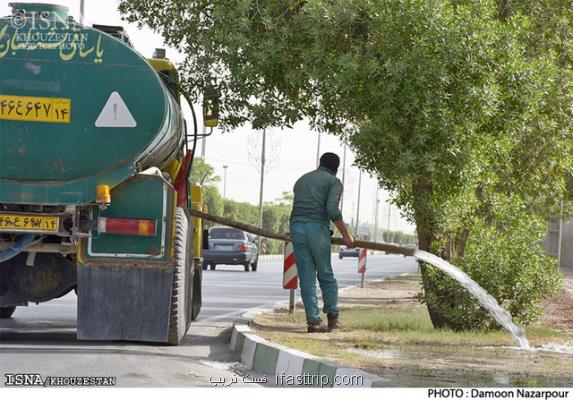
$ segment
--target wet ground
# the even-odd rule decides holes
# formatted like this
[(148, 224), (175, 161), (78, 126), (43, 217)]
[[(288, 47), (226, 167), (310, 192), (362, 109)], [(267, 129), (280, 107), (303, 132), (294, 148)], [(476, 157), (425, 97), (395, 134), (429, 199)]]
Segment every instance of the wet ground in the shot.
[(425, 307), (417, 303), (416, 294), (419, 289), (419, 282), (415, 275), (379, 283), (370, 283), (366, 289), (350, 288), (341, 293), (343, 330), (337, 333), (309, 335), (304, 332), (304, 316), (300, 313), (290, 316), (285, 312), (262, 315), (256, 319), (257, 333), (266, 338), (322, 357), (329, 358), (343, 365), (360, 368), (387, 378), (404, 387), (453, 386), (495, 387), (504, 386), (535, 387), (573, 387), (573, 293), (565, 290), (543, 303), (546, 313), (541, 324), (525, 329), (533, 349), (527, 350), (517, 348), (511, 337), (502, 331), (497, 332), (459, 333), (448, 331), (437, 331), (432, 328)]

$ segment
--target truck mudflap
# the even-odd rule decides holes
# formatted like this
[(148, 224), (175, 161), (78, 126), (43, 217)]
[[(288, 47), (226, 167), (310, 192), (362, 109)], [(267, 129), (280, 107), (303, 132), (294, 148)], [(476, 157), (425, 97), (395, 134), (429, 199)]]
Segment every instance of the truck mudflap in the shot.
[(123, 267), (99, 265), (80, 265), (78, 267), (78, 305), (77, 338), (81, 340), (127, 340), (151, 342), (166, 342), (168, 337), (170, 309), (170, 296), (173, 278), (173, 268)]

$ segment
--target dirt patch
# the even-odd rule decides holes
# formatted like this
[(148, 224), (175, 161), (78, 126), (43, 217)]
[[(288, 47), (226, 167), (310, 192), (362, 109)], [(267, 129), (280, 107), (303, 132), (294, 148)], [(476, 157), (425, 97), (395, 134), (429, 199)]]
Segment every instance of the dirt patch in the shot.
[[(545, 316), (541, 324), (527, 327), (527, 335), (532, 345), (536, 347), (535, 351), (517, 350), (512, 338), (503, 331), (489, 332), (457, 332), (433, 329), (425, 307), (419, 304), (417, 297), (420, 287), (420, 276), (413, 274), (368, 284), (366, 288), (350, 288), (340, 292), (342, 330), (334, 333), (308, 335), (306, 331), (304, 314), (301, 310), (290, 316), (285, 310), (259, 315), (253, 324), (258, 334), (269, 340), (327, 358), (346, 366), (359, 368), (390, 379), (403, 386), (573, 386), (573, 296), (565, 290), (544, 302)], [(566, 352), (544, 351), (543, 346), (549, 344)]]
[(542, 318), (542, 323), (558, 330), (573, 334), (573, 294), (564, 288), (555, 296), (544, 301), (542, 305), (544, 310), (544, 314)]

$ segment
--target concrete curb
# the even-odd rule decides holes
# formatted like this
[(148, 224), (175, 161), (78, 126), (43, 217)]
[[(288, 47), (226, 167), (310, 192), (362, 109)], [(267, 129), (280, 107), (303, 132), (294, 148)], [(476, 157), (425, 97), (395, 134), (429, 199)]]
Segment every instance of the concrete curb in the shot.
[(272, 343), (256, 335), (248, 325), (258, 314), (272, 310), (267, 310), (256, 310), (245, 313), (242, 317), (234, 323), (230, 343), (231, 350), (239, 357), (241, 362), (245, 367), (266, 375), (269, 382), (274, 378), (276, 384), (283, 387), (294, 386), (317, 387), (396, 387), (397, 385), (386, 379), (357, 369), (345, 367), (307, 353)]
[(263, 261), (264, 260), (279, 260), (284, 258), (284, 255), (280, 254), (269, 254), (265, 255), (261, 255), (259, 256), (259, 260)]
[[(263, 261), (264, 260), (282, 260), (284, 259), (284, 255), (282, 254), (268, 254), (264, 255), (260, 255), (259, 257), (259, 260)], [(332, 253), (332, 256), (336, 256), (339, 254), (337, 253)]]

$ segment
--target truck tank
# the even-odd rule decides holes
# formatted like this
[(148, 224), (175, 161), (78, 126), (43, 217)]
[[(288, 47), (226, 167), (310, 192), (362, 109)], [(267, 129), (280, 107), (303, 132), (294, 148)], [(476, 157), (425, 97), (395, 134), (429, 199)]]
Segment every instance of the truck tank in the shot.
[(150, 166), (164, 167), (180, 148), (185, 136), (185, 126), (179, 106), (167, 87), (145, 58), (135, 51), (123, 33), (112, 35), (101, 30), (79, 25), (69, 17), (65, 7), (35, 3), (12, 3), (13, 15), (0, 19), (0, 203), (50, 205), (91, 204), (96, 196), (96, 186), (103, 184), (113, 187)]

